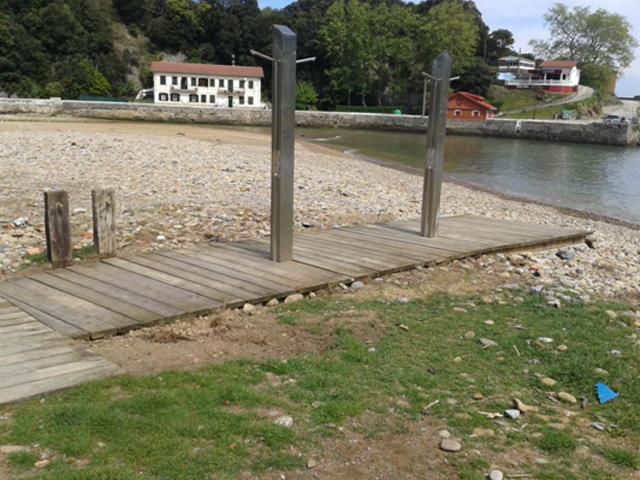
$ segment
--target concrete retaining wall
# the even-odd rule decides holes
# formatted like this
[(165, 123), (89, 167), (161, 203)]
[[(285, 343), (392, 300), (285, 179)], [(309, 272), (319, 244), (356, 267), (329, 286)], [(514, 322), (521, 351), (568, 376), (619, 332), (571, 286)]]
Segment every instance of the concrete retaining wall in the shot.
[[(175, 106), (123, 103), (20, 99), (0, 99), (0, 114), (31, 114), (55, 116), (60, 115), (87, 118), (119, 120), (166, 121), (246, 126), (269, 126), (271, 121), (271, 111), (257, 109), (218, 109), (193, 106)], [(566, 142), (591, 143), (613, 145), (636, 145), (639, 140), (637, 131), (631, 126), (606, 125), (600, 122), (515, 120), (496, 119), (485, 122), (448, 122), (448, 132), (452, 134), (488, 136)], [(296, 122), (299, 127), (322, 128), (344, 128), (390, 130), (424, 132), (427, 125), (427, 118), (419, 116), (358, 113), (298, 111), (296, 115)]]

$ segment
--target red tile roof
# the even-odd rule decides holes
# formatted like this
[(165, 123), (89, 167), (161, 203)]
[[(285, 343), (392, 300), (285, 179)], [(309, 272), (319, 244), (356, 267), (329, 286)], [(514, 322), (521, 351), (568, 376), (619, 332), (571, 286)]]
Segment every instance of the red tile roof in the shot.
[(486, 110), (497, 110), (497, 108), (492, 105), (488, 103), (484, 97), (467, 92), (456, 92), (449, 97), (449, 101), (457, 97), (462, 97), (467, 99), (476, 104), (482, 108)]
[(240, 66), (188, 63), (179, 63), (159, 61), (151, 62), (151, 71), (155, 73), (180, 74), (218, 76), (245, 77), (261, 78), (265, 76), (262, 67)]
[(570, 69), (577, 66), (577, 62), (569, 60), (555, 60), (551, 61), (545, 61), (540, 65), (544, 69), (557, 69), (568, 68)]

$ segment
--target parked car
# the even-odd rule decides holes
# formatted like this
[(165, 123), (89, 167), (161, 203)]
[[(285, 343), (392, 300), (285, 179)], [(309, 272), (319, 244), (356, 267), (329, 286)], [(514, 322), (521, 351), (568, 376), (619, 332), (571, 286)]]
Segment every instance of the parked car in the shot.
[(604, 117), (603, 121), (605, 124), (618, 125), (624, 125), (628, 123), (628, 122), (625, 117), (617, 115), (609, 114)]

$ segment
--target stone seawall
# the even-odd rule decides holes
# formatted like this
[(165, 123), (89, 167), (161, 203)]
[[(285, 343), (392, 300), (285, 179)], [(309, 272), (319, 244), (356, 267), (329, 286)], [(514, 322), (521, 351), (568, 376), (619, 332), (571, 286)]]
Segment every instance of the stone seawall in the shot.
[[(246, 126), (268, 126), (271, 122), (271, 111), (259, 109), (218, 109), (189, 106), (180, 107), (163, 105), (101, 102), (68, 101), (64, 100), (0, 99), (0, 114), (30, 114), (116, 120), (164, 121)], [(447, 129), (450, 134), (488, 136), (566, 142), (603, 144), (624, 146), (638, 144), (638, 132), (631, 126), (606, 125), (600, 122), (521, 120), (496, 119), (485, 122), (449, 122)], [(419, 116), (338, 112), (297, 111), (296, 124), (301, 127), (318, 128), (352, 128), (425, 132), (428, 119)]]

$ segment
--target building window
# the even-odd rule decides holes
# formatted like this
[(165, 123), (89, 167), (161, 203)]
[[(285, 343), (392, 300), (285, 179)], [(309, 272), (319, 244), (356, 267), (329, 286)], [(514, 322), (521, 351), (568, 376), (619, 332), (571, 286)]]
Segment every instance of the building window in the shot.
[(219, 79), (218, 86), (223, 88), (225, 84), (224, 83), (224, 79)]
[(198, 81), (198, 86), (203, 87), (207, 87), (208, 85), (208, 79), (206, 78), (199, 78)]
[(216, 79), (212, 78), (210, 80), (210, 87), (215, 87), (215, 80)]
[(454, 117), (458, 117), (461, 116), (462, 112), (460, 109), (456, 109), (455, 111), (454, 109)]
[(239, 96), (239, 103), (240, 105), (244, 105), (245, 101), (245, 97), (243, 96)]
[(474, 117), (480, 117), (480, 111), (476, 110), (473, 110), (472, 115)]
[(228, 79), (230, 80), (227, 80), (227, 88), (229, 92), (233, 92), (234, 86), (234, 81), (232, 79)]
[(166, 93), (160, 93), (159, 96), (159, 100), (162, 101), (168, 101), (168, 94)]
[(253, 89), (254, 87), (254, 82), (253, 80), (249, 80), (248, 83), (248, 87), (249, 89)]
[(197, 79), (195, 77), (191, 77), (191, 86), (196, 86), (197, 84)]
[(174, 94), (176, 93), (172, 94), (171, 95), (171, 101), (174, 102), (180, 102), (180, 94)]
[(206, 95), (201, 95), (200, 98), (200, 102), (202, 103), (206, 103), (206, 99), (207, 99)]
[(245, 80), (240, 80), (239, 83), (239, 87), (240, 89), (244, 89), (245, 87)]
[(166, 76), (162, 75), (160, 77), (160, 84), (162, 85), (166, 85)]
[(193, 103), (197, 103), (198, 101), (198, 95), (194, 94), (190, 94), (192, 95), (189, 95), (189, 102)]
[(215, 104), (216, 100), (215, 95), (210, 95), (209, 98), (209, 103)]
[(254, 97), (250, 96), (248, 98), (248, 103), (249, 105), (253, 105), (254, 103)]
[(172, 85), (178, 85), (178, 77), (174, 76), (172, 78)]

